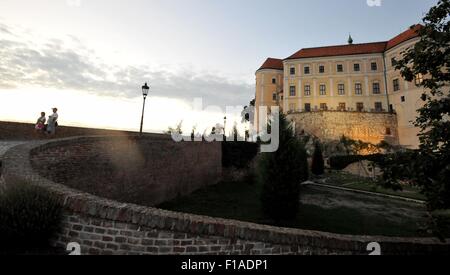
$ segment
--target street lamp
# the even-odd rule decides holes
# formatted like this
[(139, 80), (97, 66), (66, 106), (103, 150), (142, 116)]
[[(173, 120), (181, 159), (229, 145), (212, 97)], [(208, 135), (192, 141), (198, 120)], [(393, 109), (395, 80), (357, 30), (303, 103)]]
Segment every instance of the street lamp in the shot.
[(148, 95), (149, 91), (149, 87), (146, 82), (144, 86), (142, 86), (143, 101), (143, 105), (141, 121), (140, 130), (140, 134), (142, 137), (143, 129), (143, 123), (144, 117), (145, 105), (146, 99)]
[(224, 120), (224, 137), (226, 137), (226, 122), (227, 118), (225, 115)]

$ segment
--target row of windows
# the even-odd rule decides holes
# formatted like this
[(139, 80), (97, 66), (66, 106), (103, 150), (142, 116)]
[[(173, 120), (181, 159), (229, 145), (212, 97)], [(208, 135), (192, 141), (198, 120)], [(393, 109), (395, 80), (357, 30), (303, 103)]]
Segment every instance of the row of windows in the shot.
[[(361, 70), (361, 66), (359, 63), (355, 63), (354, 65), (353, 63), (353, 71), (356, 72), (360, 72)], [(311, 74), (311, 70), (310, 66), (304, 66), (304, 67), (303, 71), (305, 75), (307, 75)], [(372, 62), (371, 65), (371, 70), (374, 71), (378, 71), (378, 65), (376, 62)], [(343, 64), (337, 64), (336, 70), (338, 71), (336, 72), (344, 72)], [(319, 65), (319, 73), (321, 74), (325, 73), (325, 66), (323, 65)], [(295, 75), (296, 73), (296, 69), (295, 67), (291, 67), (290, 70), (290, 75)]]
[[(383, 105), (382, 102), (375, 102), (374, 107), (376, 107), (372, 110), (379, 112), (386, 111), (383, 109)], [(364, 103), (360, 102), (359, 102), (357, 103), (356, 104), (356, 111), (362, 112), (365, 108)], [(346, 103), (339, 103), (337, 109), (339, 111), (348, 111)], [(304, 107), (304, 111), (308, 112), (312, 112), (311, 104), (309, 103), (305, 103)], [(320, 110), (324, 111), (328, 110), (328, 107), (326, 103), (320, 103)], [(296, 109), (296, 104), (294, 103), (289, 105), (289, 107), (291, 111), (295, 111)], [(317, 105), (315, 108), (317, 109)]]
[[(372, 87), (373, 94), (381, 94), (380, 85), (378, 82), (374, 82), (373, 85), (373, 89)], [(393, 82), (393, 88), (394, 92), (400, 91), (400, 80), (398, 79), (394, 79)], [(355, 86), (355, 94), (360, 95), (362, 94), (362, 87), (360, 83), (356, 83)], [(341, 95), (345, 95), (345, 85), (343, 84), (338, 84), (338, 94)], [(421, 85), (423, 81), (423, 76), (420, 74), (415, 77), (415, 84), (417, 85)], [(319, 88), (320, 92), (320, 95), (326, 95), (326, 86), (322, 84), (321, 84)], [(310, 91), (311, 89), (309, 85), (305, 85), (305, 95), (308, 96), (310, 95)], [(295, 86), (291, 86), (290, 89), (290, 94), (291, 96), (295, 96)], [(272, 80), (272, 84), (276, 84), (276, 80), (274, 77)], [(294, 87), (294, 90), (292, 90), (292, 87)], [(307, 90), (309, 91), (307, 94)]]
[[(381, 94), (380, 84), (378, 82), (374, 82), (372, 86), (372, 90), (373, 94)], [(363, 93), (362, 83), (355, 83), (355, 94), (358, 95), (362, 95)], [(320, 84), (319, 87), (319, 92), (320, 96), (326, 96), (327, 94), (327, 86), (324, 84)], [(345, 88), (345, 84), (338, 84), (338, 95), (345, 95), (346, 93)], [(311, 96), (311, 85), (305, 85), (304, 88), (304, 95), (307, 96)], [(289, 94), (292, 98), (296, 96), (296, 86), (290, 86), (289, 90)]]
[[(378, 71), (378, 66), (377, 62), (371, 62), (371, 70), (374, 71)], [(361, 68), (360, 64), (355, 62), (353, 70), (355, 72), (360, 72)], [(391, 66), (394, 67), (398, 64), (397, 60), (395, 58), (391, 58)], [(343, 64), (337, 64), (337, 72), (343, 72)], [(325, 73), (325, 67), (324, 65), (320, 65), (319, 68), (319, 73)], [(304, 69), (304, 74), (310, 74), (310, 68), (309, 66), (305, 66)], [(295, 75), (296, 74), (296, 70), (295, 67), (291, 67), (290, 72), (291, 75)]]

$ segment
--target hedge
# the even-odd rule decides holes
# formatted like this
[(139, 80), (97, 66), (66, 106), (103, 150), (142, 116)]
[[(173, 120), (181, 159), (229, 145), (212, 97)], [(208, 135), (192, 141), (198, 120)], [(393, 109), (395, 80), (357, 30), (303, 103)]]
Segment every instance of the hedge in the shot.
[(337, 156), (331, 157), (329, 161), (330, 161), (330, 165), (331, 169), (338, 170), (342, 170), (346, 168), (348, 166), (354, 163), (365, 160), (371, 161), (376, 163), (380, 163), (384, 160), (385, 156), (386, 155), (380, 154), (375, 154), (373, 155), (369, 155), (365, 156), (359, 155)]
[(441, 210), (433, 211), (431, 214), (434, 221), (435, 227), (435, 231), (440, 238), (450, 238), (450, 209), (446, 209), (448, 210)]
[(238, 169), (246, 168), (250, 165), (251, 161), (257, 156), (259, 148), (259, 144), (255, 143), (245, 142), (222, 142), (222, 165), (227, 168), (231, 167), (240, 168)]

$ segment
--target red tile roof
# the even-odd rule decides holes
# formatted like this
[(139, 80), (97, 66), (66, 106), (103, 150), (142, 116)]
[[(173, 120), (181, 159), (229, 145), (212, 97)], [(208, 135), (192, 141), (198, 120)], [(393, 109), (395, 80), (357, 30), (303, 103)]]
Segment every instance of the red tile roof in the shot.
[(358, 44), (353, 44), (333, 46), (312, 48), (308, 48), (302, 49), (289, 57), (285, 60), (294, 59), (321, 57), (339, 56), (346, 55), (371, 54), (374, 53), (382, 53), (398, 45), (411, 39), (419, 36), (418, 32), (423, 26), (419, 24), (414, 25), (404, 32), (392, 39), (386, 42), (381, 42)]
[(283, 65), (283, 61), (282, 59), (268, 58), (264, 63), (258, 70), (267, 69), (282, 70), (284, 69)]
[(363, 54), (380, 53), (384, 52), (387, 42), (378, 42), (376, 43), (355, 44), (347, 45), (331, 46), (327, 47), (311, 48), (302, 49), (291, 56), (286, 59), (298, 59), (303, 58), (322, 57), (335, 56), (350, 55)]
[(407, 31), (406, 31), (395, 37), (389, 41), (388, 42), (386, 48), (386, 50), (388, 50), (398, 45), (411, 39), (419, 36), (419, 32), (424, 26), (420, 24), (419, 24), (411, 26)]

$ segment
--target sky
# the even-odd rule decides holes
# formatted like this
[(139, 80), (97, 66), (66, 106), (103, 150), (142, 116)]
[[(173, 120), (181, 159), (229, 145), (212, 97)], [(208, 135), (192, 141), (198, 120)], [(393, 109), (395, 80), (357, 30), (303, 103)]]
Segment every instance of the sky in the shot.
[[(141, 86), (147, 81), (151, 88), (146, 108), (145, 131), (160, 132), (182, 121), (186, 133), (195, 125), (199, 131), (223, 122), (224, 113), (228, 119), (227, 125), (241, 122), (239, 110), (254, 98), (255, 72), (267, 57), (286, 58), (301, 48), (345, 44), (350, 32), (355, 43), (383, 41), (391, 38), (417, 23), (437, 0), (32, 0), (0, 0), (0, 120), (34, 122), (42, 110), (49, 114), (51, 107), (59, 107), (60, 124), (66, 125), (138, 130), (142, 108)], [(235, 108), (227, 112), (226, 106)], [(202, 107), (198, 103), (198, 99), (202, 100)]]

